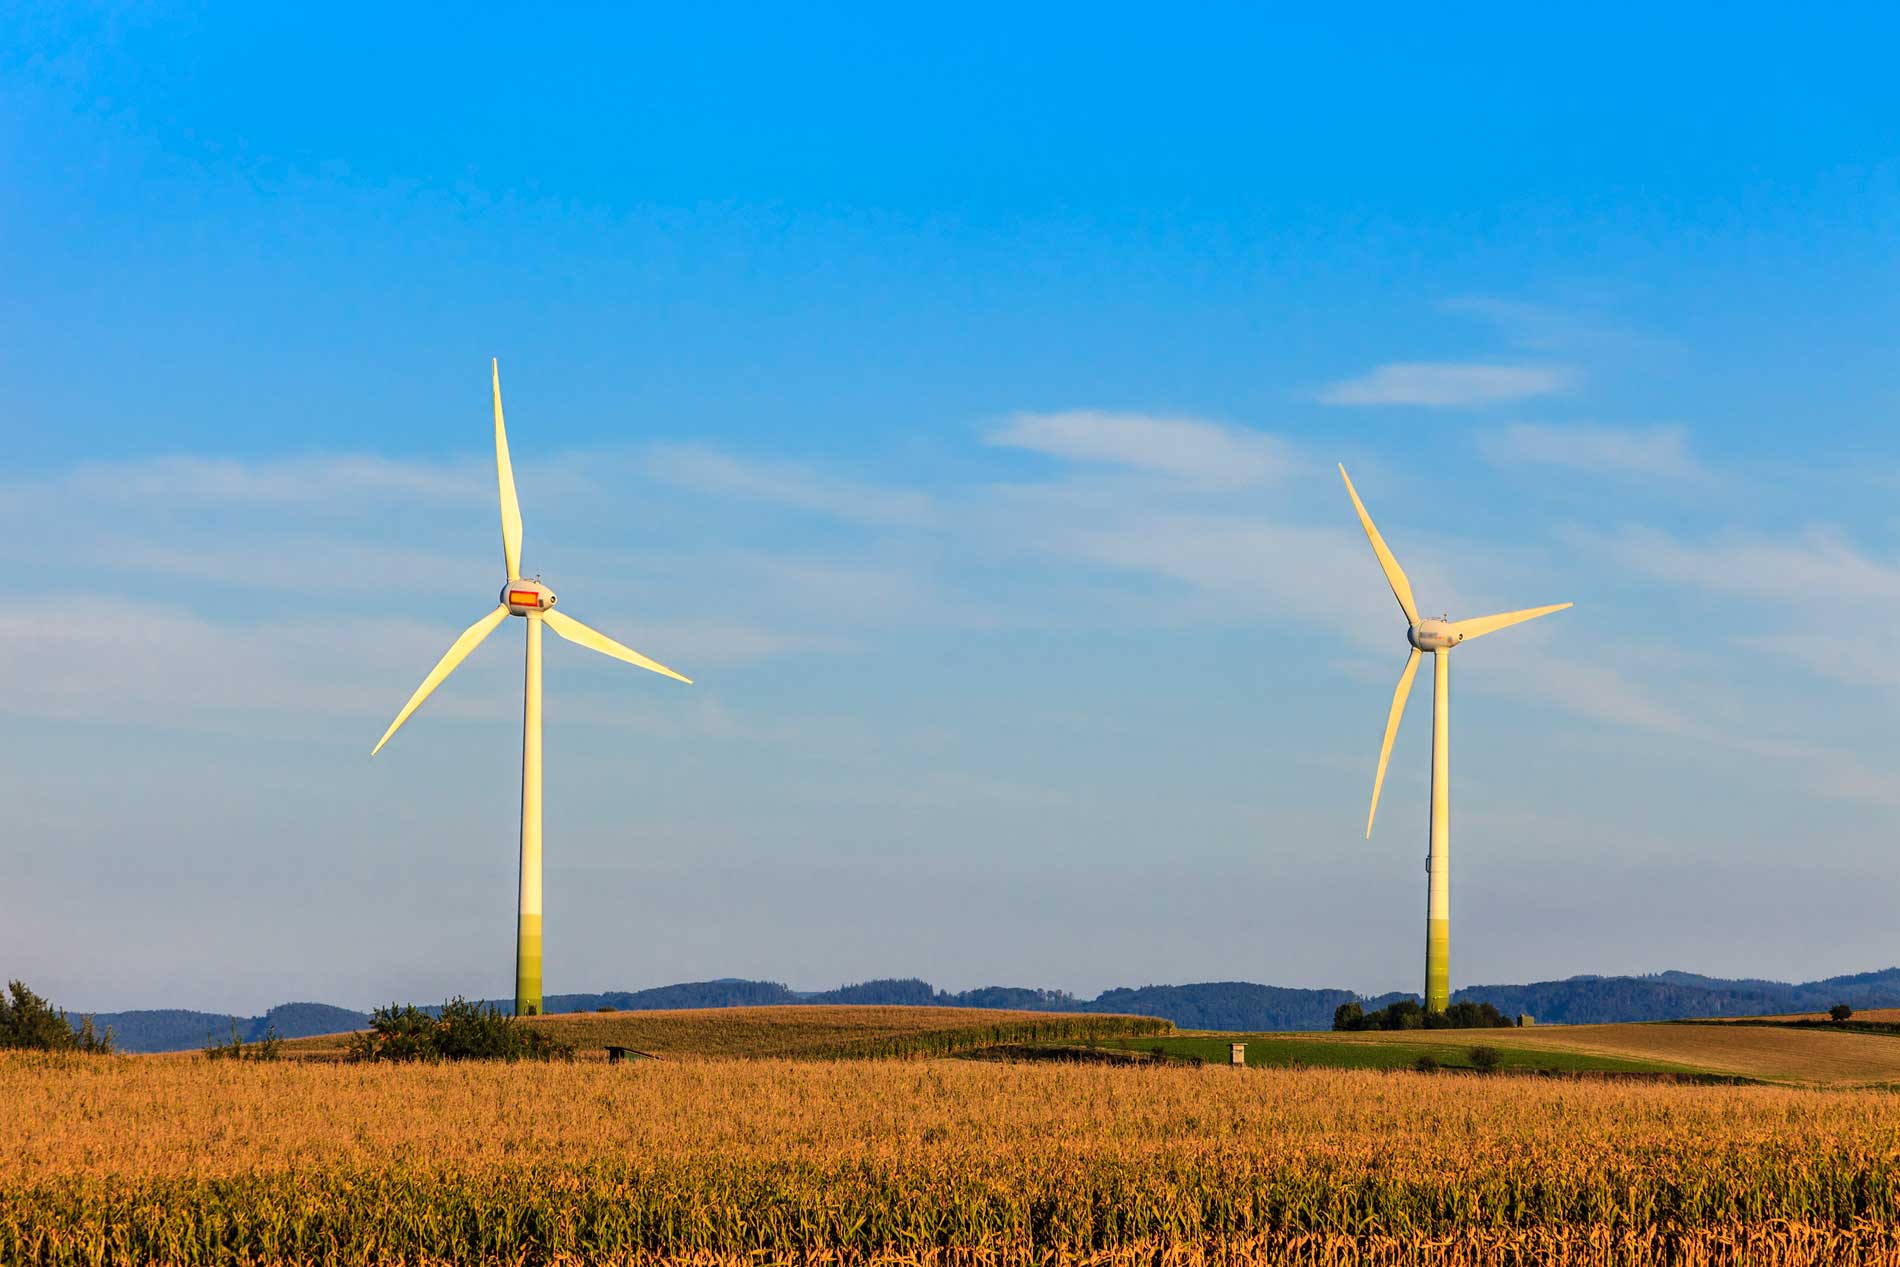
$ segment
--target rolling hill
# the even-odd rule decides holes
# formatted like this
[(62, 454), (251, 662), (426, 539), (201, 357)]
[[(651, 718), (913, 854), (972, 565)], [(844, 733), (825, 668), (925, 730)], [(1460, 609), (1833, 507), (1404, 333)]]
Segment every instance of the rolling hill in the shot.
[[(1114, 988), (1088, 1000), (1059, 990), (996, 986), (949, 993), (916, 978), (871, 980), (820, 992), (797, 992), (778, 982), (726, 978), (639, 990), (548, 995), (545, 1002), (548, 1012), (645, 1011), (738, 1007), (851, 1005), (948, 1007), (1062, 1013), (1099, 1012), (1152, 1016), (1192, 1029), (1250, 1031), (1329, 1030), (1335, 1007), (1353, 999), (1375, 1008), (1407, 995), (1361, 996), (1345, 989), (1296, 989), (1235, 981)], [(1585, 976), (1519, 985), (1479, 985), (1458, 991), (1453, 998), (1492, 1002), (1508, 1014), (1528, 1013), (1544, 1023), (1591, 1024), (1695, 1018), (1764, 1016), (1822, 1011), (1839, 1001), (1861, 1010), (1900, 1006), (1900, 967), (1795, 984), (1752, 979), (1728, 980), (1675, 971), (1642, 976)], [(367, 1012), (315, 1003), (293, 1003), (252, 1018), (174, 1009), (97, 1014), (95, 1023), (111, 1027), (122, 1049), (136, 1053), (192, 1049), (228, 1035), (234, 1019), (244, 1040), (255, 1041), (271, 1025), (287, 1039), (359, 1028), (367, 1024)]]

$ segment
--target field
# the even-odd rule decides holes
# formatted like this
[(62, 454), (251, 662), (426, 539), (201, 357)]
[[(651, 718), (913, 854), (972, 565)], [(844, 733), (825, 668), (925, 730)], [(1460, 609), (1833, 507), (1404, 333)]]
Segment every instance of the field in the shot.
[(1104, 1040), (1099, 1046), (1136, 1051), (1163, 1051), (1176, 1058), (1196, 1058), (1212, 1063), (1229, 1064), (1231, 1042), (1245, 1042), (1245, 1061), (1250, 1068), (1400, 1070), (1413, 1068), (1419, 1057), (1427, 1054), (1441, 1066), (1453, 1070), (1474, 1068), (1468, 1054), (1475, 1045), (1492, 1045), (1499, 1050), (1504, 1071), (1596, 1072), (1692, 1075), (1708, 1072), (1688, 1065), (1590, 1054), (1560, 1049), (1517, 1048), (1490, 1043), (1484, 1035), (1461, 1031), (1453, 1034), (1409, 1035), (1188, 1033), (1164, 1037)]
[[(557, 1014), (523, 1019), (523, 1023), (575, 1045), (580, 1060), (604, 1060), (608, 1044), (662, 1057), (780, 1057), (808, 1059), (938, 1056), (1000, 1043), (1079, 1042), (1124, 1035), (1172, 1034), (1171, 1022), (1145, 1017), (920, 1007), (890, 1007), (837, 1005)], [(327, 1035), (286, 1042), (285, 1054), (306, 1059), (340, 1059), (344, 1053), (347, 1035)]]
[(0, 1261), (12, 1263), (733, 1262), (1361, 1262), (1472, 1264), (1506, 1261), (1817, 1263), (1900, 1260), (1900, 1101), (1887, 1092), (1640, 1084), (1354, 1071), (900, 1061), (670, 1060), (630, 1064), (364, 1066), (327, 1062), (252, 1064), (164, 1058), (10, 1058), (0, 1060)]
[(1144, 1050), (1155, 1047), (1226, 1063), (1229, 1042), (1246, 1041), (1248, 1065), (1356, 1068), (1404, 1068), (1426, 1053), (1448, 1067), (1469, 1066), (1468, 1050), (1481, 1044), (1499, 1049), (1509, 1069), (1671, 1073), (1824, 1087), (1900, 1086), (1900, 1036), (1752, 1025), (1695, 1022), (1541, 1027), (1484, 1030), (1301, 1034), (1185, 1034), (1163, 1039), (1133, 1039), (1103, 1044)]
[[(557, 1015), (526, 1021), (577, 1044), (576, 1063), (388, 1066), (342, 1063), (343, 1035), (294, 1041), (278, 1064), (211, 1062), (193, 1054), (118, 1058), (0, 1057), (0, 1263), (722, 1263), (1353, 1263), (1900, 1263), (1900, 1095), (1900, 1036), (1704, 1023), (1336, 1034), (1184, 1034), (1148, 1018), (918, 1008), (794, 1007)], [(994, 1044), (1057, 1051), (1111, 1047), (1170, 1057), (1118, 1065), (950, 1060)], [(1498, 1076), (1456, 1071), (1480, 1043), (1505, 1054)], [(1721, 1077), (1787, 1085), (1692, 1085), (1651, 1075)], [(608, 1043), (652, 1053), (660, 1059), (605, 1065)], [(1250, 1069), (1227, 1067), (1229, 1041), (1246, 1041)], [(1432, 1054), (1448, 1072), (1411, 1073), (1419, 1054)]]

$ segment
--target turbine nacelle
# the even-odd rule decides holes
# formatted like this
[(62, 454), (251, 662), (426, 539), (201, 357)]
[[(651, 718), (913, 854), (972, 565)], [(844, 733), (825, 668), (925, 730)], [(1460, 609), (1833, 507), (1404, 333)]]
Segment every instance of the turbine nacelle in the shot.
[(1407, 638), (1411, 646), (1421, 652), (1432, 653), (1448, 650), (1461, 642), (1465, 636), (1447, 617), (1420, 620), (1408, 626)]
[(500, 602), (511, 615), (523, 617), (548, 611), (554, 606), (557, 600), (552, 590), (538, 580), (528, 579), (516, 579), (505, 583), (500, 595)]

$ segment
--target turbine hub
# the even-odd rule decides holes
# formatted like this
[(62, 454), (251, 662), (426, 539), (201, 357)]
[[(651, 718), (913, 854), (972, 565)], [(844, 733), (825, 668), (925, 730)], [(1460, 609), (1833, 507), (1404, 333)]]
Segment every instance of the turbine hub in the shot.
[(553, 607), (557, 600), (554, 592), (537, 579), (515, 579), (505, 583), (499, 599), (512, 615), (523, 617), (544, 612)]
[(1463, 640), (1463, 635), (1455, 631), (1449, 619), (1441, 617), (1421, 620), (1408, 628), (1408, 642), (1420, 652), (1433, 653), (1450, 649)]

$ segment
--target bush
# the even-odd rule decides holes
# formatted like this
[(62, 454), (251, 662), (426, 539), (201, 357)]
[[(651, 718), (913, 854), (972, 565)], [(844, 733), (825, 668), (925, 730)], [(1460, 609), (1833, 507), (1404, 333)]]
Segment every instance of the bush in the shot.
[(0, 1049), (18, 1049), (48, 1051), (73, 1051), (91, 1054), (110, 1054), (115, 1043), (110, 1027), (102, 1034), (96, 1031), (92, 1015), (83, 1016), (77, 1029), (69, 1022), (64, 1009), (57, 1009), (18, 980), (8, 983), (8, 996), (0, 999)]
[(275, 1061), (280, 1058), (283, 1039), (275, 1033), (274, 1021), (268, 1023), (264, 1036), (258, 1041), (247, 1046), (242, 1040), (238, 1032), (236, 1019), (232, 1018), (229, 1042), (224, 1042), (208, 1039), (204, 1052), (208, 1059), (221, 1059), (263, 1061)]
[(1335, 1031), (1494, 1028), (1510, 1027), (1514, 1023), (1489, 1002), (1458, 1001), (1441, 1012), (1426, 1012), (1416, 1000), (1402, 999), (1384, 1008), (1366, 1013), (1358, 1002), (1342, 1004), (1335, 1010), (1333, 1027)]
[(575, 1046), (521, 1024), (518, 1018), (503, 1013), (494, 1006), (471, 1002), (459, 996), (445, 1002), (436, 1016), (413, 1005), (380, 1007), (372, 1013), (371, 1028), (350, 1038), (348, 1058), (354, 1061), (474, 1060), (572, 1060)]
[(1422, 1073), (1436, 1073), (1440, 1067), (1439, 1062), (1429, 1054), (1421, 1054), (1414, 1062), (1413, 1067), (1415, 1071)]
[(1854, 1010), (1845, 1003), (1837, 1003), (1830, 1010), (1829, 1015), (1834, 1022), (1843, 1022), (1851, 1018)]
[(1502, 1065), (1503, 1055), (1498, 1049), (1486, 1046), (1481, 1046), (1470, 1049), (1468, 1056), (1473, 1066), (1482, 1073), (1490, 1073), (1495, 1071)]

